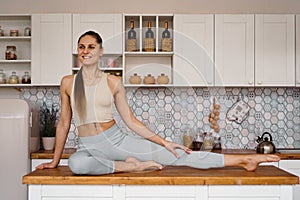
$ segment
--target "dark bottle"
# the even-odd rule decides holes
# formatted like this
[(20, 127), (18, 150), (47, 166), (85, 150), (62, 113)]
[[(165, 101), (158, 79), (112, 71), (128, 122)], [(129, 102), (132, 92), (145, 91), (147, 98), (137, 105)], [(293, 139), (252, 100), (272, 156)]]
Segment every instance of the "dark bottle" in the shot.
[(171, 37), (170, 32), (168, 29), (168, 21), (166, 20), (164, 24), (164, 28), (166, 29), (162, 32), (162, 38), (170, 38)]
[(152, 30), (151, 29), (151, 21), (148, 21), (148, 29), (145, 34), (145, 37), (148, 38), (154, 38), (154, 34)]
[(128, 32), (128, 39), (136, 39), (136, 31), (134, 29), (134, 21), (130, 21), (130, 30)]

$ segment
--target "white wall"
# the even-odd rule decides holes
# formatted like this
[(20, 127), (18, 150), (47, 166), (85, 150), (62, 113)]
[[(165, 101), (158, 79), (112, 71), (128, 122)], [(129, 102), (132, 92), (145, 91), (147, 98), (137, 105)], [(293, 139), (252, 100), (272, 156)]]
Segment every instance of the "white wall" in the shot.
[(0, 9), (0, 14), (14, 14), (19, 13), (23, 14), (28, 13), (28, 14), (35, 13), (287, 13), (300, 14), (300, 0), (146, 0), (70, 0), (1, 0)]

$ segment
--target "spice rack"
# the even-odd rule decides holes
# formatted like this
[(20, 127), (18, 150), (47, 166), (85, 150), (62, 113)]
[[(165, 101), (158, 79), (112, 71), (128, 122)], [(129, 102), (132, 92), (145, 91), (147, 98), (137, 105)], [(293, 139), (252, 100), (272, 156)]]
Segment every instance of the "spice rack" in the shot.
[[(27, 72), (31, 73), (31, 34), (25, 33), (25, 29), (31, 26), (31, 15), (0, 15), (0, 24), (1, 28), (4, 32), (4, 36), (0, 36), (0, 68), (5, 73), (7, 82), (12, 72), (16, 72), (16, 73), (19, 78), (20, 82), (19, 84), (0, 84), (0, 86), (13, 86), (18, 85), (18, 86), (22, 85), (26, 86), (31, 84), (21, 84), (22, 76)], [(17, 59), (13, 60), (6, 60), (6, 46), (16, 46), (16, 53)], [(17, 35), (13, 30), (17, 30)]]
[[(123, 73), (124, 74), (123, 79), (124, 85), (128, 87), (147, 87), (168, 86), (172, 85), (173, 81), (173, 14), (162, 14), (156, 15), (146, 14), (148, 15), (140, 14), (124, 14), (123, 17), (123, 65), (124, 66)], [(135, 73), (143, 79), (151, 74), (156, 80), (154, 84), (143, 84), (143, 80), (141, 84), (131, 84), (129, 80)], [(169, 46), (168, 51), (163, 51), (162, 44), (162, 34), (165, 29), (166, 20), (168, 25), (168, 30), (170, 34), (169, 42)], [(134, 29), (136, 33), (135, 44), (136, 42), (136, 49), (132, 48), (133, 42), (129, 39), (128, 32), (130, 31), (132, 22), (134, 23)], [(169, 82), (166, 84), (157, 84), (157, 78), (162, 74), (166, 75), (169, 79)], [(150, 24), (150, 28), (152, 32), (153, 37), (152, 39), (146, 38), (147, 32)], [(151, 44), (151, 40), (153, 41), (153, 45)], [(148, 43), (150, 40), (150, 44)]]

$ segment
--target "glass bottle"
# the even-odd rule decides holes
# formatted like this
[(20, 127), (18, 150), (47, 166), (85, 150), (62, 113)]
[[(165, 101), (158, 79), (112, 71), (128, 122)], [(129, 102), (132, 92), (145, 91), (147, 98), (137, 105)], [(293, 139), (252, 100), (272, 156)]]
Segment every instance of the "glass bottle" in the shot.
[(217, 150), (221, 150), (222, 149), (221, 144), (221, 140), (220, 136), (216, 136), (215, 138), (214, 136), (214, 148), (212, 149)]
[(128, 39), (136, 39), (136, 31), (134, 29), (134, 21), (130, 21), (130, 30), (128, 32)]
[(189, 127), (184, 130), (183, 139), (183, 145), (191, 149), (192, 149), (193, 145), (193, 140), (194, 136), (192, 128)]
[(203, 137), (200, 130), (198, 128), (193, 142), (193, 151), (200, 151), (201, 149), (201, 147), (203, 143)]
[(3, 69), (0, 69), (0, 84), (6, 84), (6, 76), (4, 72), (3, 73)]
[(16, 73), (17, 72), (12, 72), (11, 76), (9, 78), (9, 84), (18, 84), (19, 82), (19, 78)]
[(170, 38), (171, 37), (170, 32), (168, 29), (168, 22), (167, 19), (164, 23), (164, 27), (165, 29), (162, 33), (162, 38)]
[(24, 71), (24, 74), (22, 78), (22, 82), (21, 80), (22, 84), (30, 84), (31, 82), (31, 78), (29, 74), (30, 73), (26, 71), (25, 73)]
[(4, 35), (4, 31), (0, 25), (0, 37), (3, 37)]
[(213, 148), (213, 140), (212, 133), (210, 132), (206, 132), (204, 137), (203, 146), (205, 150), (212, 150)]
[(152, 30), (151, 29), (151, 21), (148, 21), (148, 29), (145, 34), (145, 38), (154, 38), (154, 34)]

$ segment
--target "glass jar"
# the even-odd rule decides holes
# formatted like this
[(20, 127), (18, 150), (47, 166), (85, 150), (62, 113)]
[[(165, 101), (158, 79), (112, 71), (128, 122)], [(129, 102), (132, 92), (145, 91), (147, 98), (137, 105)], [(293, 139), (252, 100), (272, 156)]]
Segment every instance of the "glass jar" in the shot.
[(30, 84), (31, 82), (31, 78), (29, 74), (30, 73), (26, 71), (25, 73), (24, 71), (24, 75), (22, 77), (22, 82), (21, 80), (22, 84)]
[(11, 37), (15, 37), (19, 36), (19, 31), (17, 30), (10, 30), (10, 35)]
[(6, 48), (5, 59), (8, 60), (16, 60), (17, 58), (16, 46), (7, 46)]
[(0, 69), (0, 84), (6, 84), (6, 76), (2, 69)]
[(0, 37), (3, 37), (4, 35), (4, 31), (0, 25)]
[(31, 36), (31, 28), (30, 27), (26, 27), (24, 30), (24, 36)]
[(9, 84), (18, 84), (19, 82), (19, 78), (16, 73), (17, 72), (12, 72), (11, 76), (9, 78)]
[(222, 148), (221, 144), (221, 140), (220, 136), (216, 136), (215, 138), (214, 136), (214, 145), (213, 149), (216, 150), (221, 150)]
[(204, 133), (204, 135), (203, 148), (206, 150), (212, 150), (213, 148), (213, 139), (212, 134), (211, 132), (208, 132)]
[(203, 136), (200, 130), (201, 129), (197, 129), (197, 130), (193, 143), (193, 151), (200, 151), (201, 149), (201, 147), (203, 143)]
[(194, 136), (193, 129), (190, 127), (189, 127), (184, 130), (183, 139), (183, 145), (191, 149), (193, 148), (193, 142)]

